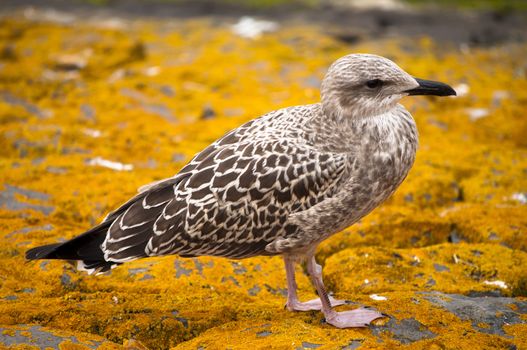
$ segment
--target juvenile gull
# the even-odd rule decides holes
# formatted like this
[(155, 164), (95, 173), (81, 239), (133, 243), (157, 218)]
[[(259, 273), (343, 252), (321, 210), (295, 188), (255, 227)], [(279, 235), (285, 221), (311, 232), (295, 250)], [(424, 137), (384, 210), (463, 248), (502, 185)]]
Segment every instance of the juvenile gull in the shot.
[[(287, 309), (297, 311), (322, 310), (327, 322), (337, 327), (364, 327), (382, 314), (366, 308), (337, 312), (331, 307), (345, 303), (328, 296), (322, 280), (322, 271), (314, 257), (315, 249), (321, 241), (353, 224), (387, 199), (403, 181), (414, 161), (418, 140), (415, 122), (409, 112), (397, 102), (406, 95), (455, 95), (455, 91), (446, 84), (413, 78), (389, 59), (369, 54), (353, 54), (341, 58), (331, 65), (322, 83), (321, 103), (280, 109), (250, 121), (228, 133), (199, 153), (175, 176), (143, 187), (138, 194), (106, 217), (102, 223), (70, 241), (33, 248), (26, 253), (27, 259), (61, 259), (77, 261), (78, 268), (93, 273), (104, 272), (115, 266), (138, 258), (176, 254), (183, 257), (208, 255), (232, 258), (243, 258), (260, 255), (283, 255), (288, 285)], [(294, 264), (305, 260), (309, 275), (320, 298), (301, 303), (297, 298)]]

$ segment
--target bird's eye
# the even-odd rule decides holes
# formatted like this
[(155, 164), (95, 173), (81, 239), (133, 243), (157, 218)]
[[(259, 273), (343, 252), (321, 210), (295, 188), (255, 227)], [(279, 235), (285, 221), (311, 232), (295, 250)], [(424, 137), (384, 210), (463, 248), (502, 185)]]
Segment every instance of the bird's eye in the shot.
[(379, 87), (382, 86), (383, 83), (382, 80), (378, 79), (372, 79), (374, 80), (369, 80), (366, 82), (366, 86), (370, 89), (374, 89)]

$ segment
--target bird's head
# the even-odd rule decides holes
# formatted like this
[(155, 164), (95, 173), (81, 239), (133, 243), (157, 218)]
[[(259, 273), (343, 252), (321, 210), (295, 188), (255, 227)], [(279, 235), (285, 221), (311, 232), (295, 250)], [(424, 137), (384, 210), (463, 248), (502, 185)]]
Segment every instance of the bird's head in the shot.
[(367, 117), (382, 114), (394, 108), (402, 97), (410, 95), (430, 95), (443, 96), (456, 95), (455, 91), (449, 86), (443, 83), (414, 78), (390, 60), (380, 56), (368, 54), (352, 54), (340, 58), (331, 65), (322, 83), (321, 94), (323, 107), (326, 114), (331, 114), (343, 117)]

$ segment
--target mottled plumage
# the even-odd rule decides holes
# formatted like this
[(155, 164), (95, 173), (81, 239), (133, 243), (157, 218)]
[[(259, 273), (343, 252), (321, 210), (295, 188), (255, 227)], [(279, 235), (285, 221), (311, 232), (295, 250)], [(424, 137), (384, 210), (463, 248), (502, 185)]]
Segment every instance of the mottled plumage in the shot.
[[(289, 285), (288, 308), (295, 310), (322, 309), (328, 322), (340, 327), (361, 326), (381, 315), (373, 311), (361, 309), (346, 313), (334, 313), (329, 303), (336, 305), (343, 303), (328, 298), (323, 287), (320, 269), (312, 257), (319, 242), (359, 220), (389, 197), (405, 178), (414, 161), (417, 144), (417, 131), (413, 118), (397, 101), (409, 94), (453, 95), (453, 90), (444, 84), (414, 79), (389, 60), (374, 55), (349, 55), (338, 60), (330, 68), (323, 82), (321, 103), (280, 109), (250, 121), (227, 134), (196, 155), (176, 176), (144, 187), (140, 193), (106, 217), (100, 225), (66, 243), (35, 248), (27, 253), (28, 259), (49, 258), (77, 260), (79, 268), (95, 272), (104, 272), (114, 265), (144, 257), (177, 254), (184, 257), (206, 255), (240, 258), (262, 255), (284, 255)], [(306, 303), (297, 300), (293, 265), (297, 259), (307, 259), (307, 266), (321, 299)]]

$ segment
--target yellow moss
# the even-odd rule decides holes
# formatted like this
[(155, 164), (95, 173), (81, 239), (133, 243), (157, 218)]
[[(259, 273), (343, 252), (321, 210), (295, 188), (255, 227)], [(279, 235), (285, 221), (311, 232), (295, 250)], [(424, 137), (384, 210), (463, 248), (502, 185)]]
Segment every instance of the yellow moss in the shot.
[[(376, 293), (405, 290), (409, 291), (438, 290), (449, 293), (457, 293), (464, 294), (474, 291), (489, 291), (498, 288), (502, 294), (525, 295), (525, 292), (519, 284), (527, 278), (527, 271), (523, 268), (527, 262), (527, 253), (520, 251), (514, 251), (498, 245), (484, 244), (444, 244), (417, 249), (385, 249), (368, 247), (342, 250), (326, 260), (325, 272), (327, 283), (333, 287), (335, 291), (342, 291), (360, 293)], [(488, 282), (501, 281), (506, 283), (506, 288), (501, 288)]]
[(508, 325), (504, 327), (504, 329), (508, 335), (509, 335), (513, 336), (518, 349), (520, 349), (527, 348), (527, 324), (518, 324), (516, 325)]
[(123, 345), (123, 348), (126, 350), (147, 350), (147, 347), (145, 346), (140, 342), (136, 340), (132, 339), (128, 340), (126, 340)]
[(4, 329), (2, 332), (3, 335), (15, 336), (16, 332), (14, 329)]
[(20, 344), (16, 344), (18, 345), (14, 345), (7, 347), (6, 348), (6, 349), (13, 350), (38, 350), (41, 348), (38, 346), (34, 345)]
[[(33, 209), (18, 211), (0, 207), (0, 231), (4, 235), (0, 258), (0, 322), (8, 328), (2, 334), (14, 336), (17, 324), (36, 324), (73, 334), (85, 344), (84, 332), (109, 339), (100, 349), (132, 348), (167, 349), (226, 348), (298, 348), (305, 342), (322, 345), (319, 350), (344, 347), (354, 340), (371, 349), (401, 346), (387, 331), (377, 336), (367, 329), (340, 330), (321, 324), (322, 314), (284, 312), (285, 277), (281, 258), (254, 258), (236, 262), (208, 257), (189, 259), (169, 257), (132, 262), (113, 271), (109, 276), (85, 276), (64, 262), (24, 263), (23, 252), (30, 247), (73, 237), (97, 222), (110, 210), (133, 195), (139, 186), (174, 174), (194, 154), (227, 131), (256, 116), (279, 107), (316, 102), (320, 96), (315, 83), (334, 59), (350, 52), (372, 52), (391, 57), (415, 76), (470, 86), (469, 94), (453, 99), (406, 99), (403, 103), (412, 111), (418, 124), (421, 144), (414, 169), (393, 197), (358, 224), (323, 243), (318, 256), (323, 263), (327, 284), (341, 297), (376, 307), (400, 320), (412, 317), (438, 336), (405, 345), (408, 349), (497, 348), (509, 346), (509, 339), (475, 331), (470, 323), (432, 305), (415, 292), (439, 290), (446, 293), (489, 292), (499, 287), (484, 282), (503, 281), (509, 288), (500, 290), (504, 295), (527, 296), (527, 235), (527, 207), (516, 199), (527, 187), (526, 120), (527, 82), (521, 74), (525, 44), (460, 52), (454, 49), (448, 52), (426, 37), (417, 42), (391, 41), (362, 42), (351, 47), (326, 36), (324, 27), (287, 26), (254, 42), (236, 37), (226, 28), (204, 20), (156, 22), (136, 21), (125, 30), (106, 28), (81, 21), (71, 26), (13, 18), (0, 20), (0, 47), (12, 45), (15, 59), (2, 60), (0, 87), (0, 191), (5, 191), (5, 184), (49, 194), (49, 199), (30, 198), (18, 192), (13, 199)], [(134, 172), (121, 172), (85, 165), (94, 156), (134, 165)], [(524, 324), (505, 327), (518, 348), (527, 347)], [(298, 268), (298, 283), (302, 300), (315, 297), (308, 279)], [(474, 122), (469, 119), (467, 108), (487, 108), (490, 115)], [(206, 121), (199, 118), (206, 107), (214, 109), (215, 117)], [(40, 205), (55, 209), (48, 216), (39, 210)], [(374, 293), (388, 298), (388, 302), (370, 299)], [(64, 349), (80, 348), (84, 345), (62, 343)], [(90, 130), (101, 131), (100, 137), (90, 136)], [(79, 65), (79, 69), (64, 69), (68, 65)], [(12, 348), (32, 348), (23, 344)]]
[(64, 341), (59, 344), (59, 349), (62, 350), (87, 350), (91, 348), (89, 347), (81, 344), (73, 343), (70, 341)]

